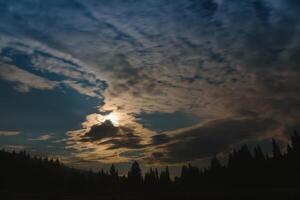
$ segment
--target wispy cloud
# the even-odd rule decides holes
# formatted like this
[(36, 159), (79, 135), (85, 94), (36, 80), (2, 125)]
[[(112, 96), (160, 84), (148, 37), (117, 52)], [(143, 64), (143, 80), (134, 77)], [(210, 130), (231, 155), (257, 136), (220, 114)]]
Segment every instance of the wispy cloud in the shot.
[[(0, 67), (2, 68), (0, 72), (0, 78), (17, 84), (15, 88), (16, 89), (21, 92), (28, 92), (32, 89), (47, 90), (58, 89), (62, 89), (61, 86), (67, 86), (84, 95), (92, 97), (101, 98), (101, 92), (106, 88), (106, 83), (96, 76), (87, 65), (74, 58), (69, 54), (51, 48), (46, 45), (30, 39), (30, 38), (23, 39), (23, 40), (6, 36), (3, 36), (0, 41), (0, 49), (2, 49)], [(25, 61), (18, 59), (20, 55)]]
[(0, 130), (0, 136), (15, 136), (20, 134), (20, 132), (18, 131), (6, 131)]
[(12, 151), (20, 151), (26, 149), (26, 146), (17, 144), (12, 144), (10, 145), (6, 145), (3, 147), (7, 150)]
[(48, 80), (35, 75), (19, 68), (9, 64), (4, 63), (0, 63), (0, 69), (1, 67), (0, 73), (0, 77), (5, 80), (17, 83), (17, 85), (15, 89), (21, 92), (29, 92), (31, 88), (32, 89), (50, 90), (54, 89), (57, 85), (57, 83)]
[(46, 141), (52, 138), (53, 137), (49, 134), (44, 134), (46, 135), (41, 135), (35, 138), (30, 138), (27, 140), (34, 141)]
[[(231, 145), (249, 139), (248, 134), (244, 135), (242, 129), (249, 130), (252, 126), (251, 133), (253, 140), (266, 137), (284, 137), (283, 131), (286, 127), (293, 126), (298, 118), (296, 112), (288, 108), (299, 108), (299, 98), (297, 94), (300, 90), (295, 82), (300, 72), (295, 66), (294, 48), (299, 46), (299, 41), (294, 35), (300, 31), (294, 28), (299, 25), (295, 20), (295, 15), (286, 15), (277, 7), (276, 3), (261, 1), (259, 5), (249, 1), (239, 2), (207, 1), (205, 6), (199, 1), (183, 1), (179, 3), (169, 4), (164, 2), (156, 3), (148, 1), (143, 3), (123, 5), (121, 2), (104, 6), (96, 3), (91, 6), (88, 2), (83, 5), (97, 23), (109, 23), (113, 28), (104, 41), (101, 37), (93, 38), (95, 43), (102, 44), (99, 49), (86, 45), (81, 48), (92, 49), (97, 58), (88, 56), (89, 62), (98, 74), (106, 77), (109, 87), (104, 91), (105, 103), (101, 109), (107, 111), (112, 110), (123, 115), (123, 123), (129, 126), (138, 127), (139, 125), (132, 114), (160, 112), (171, 113), (179, 111), (195, 114), (205, 121), (199, 123), (192, 138), (200, 143), (211, 137), (211, 142), (215, 144), (211, 151), (201, 148), (187, 159), (192, 159), (210, 155), (219, 151), (224, 151)], [(193, 151), (190, 147), (197, 144), (187, 142), (186, 145), (179, 141), (194, 141), (187, 138), (173, 137), (166, 133), (162, 141), (156, 146), (160, 147), (168, 141), (168, 145), (160, 149), (167, 155), (173, 157), (176, 153)], [(235, 140), (227, 141), (221, 144), (217, 137), (223, 138), (218, 132), (224, 132), (216, 127), (230, 126), (235, 131), (232, 136)], [(94, 148), (89, 149), (91, 153), (88, 157), (88, 151), (83, 151), (86, 158), (93, 158), (101, 160), (97, 153), (99, 149), (103, 151), (109, 147), (93, 144), (90, 140), (89, 144), (81, 143)], [(114, 34), (126, 36), (126, 40), (120, 40), (116, 45), (123, 48), (114, 48), (113, 52), (102, 53), (114, 44)], [(142, 136), (141, 140), (149, 140), (155, 133), (151, 132)], [(156, 14), (141, 18), (138, 12), (142, 11)], [(117, 11), (118, 15), (111, 13), (100, 12), (103, 8)], [(122, 155), (113, 151), (109, 156), (118, 155), (114, 158), (123, 160)], [(153, 7), (160, 7), (168, 15), (161, 15), (160, 10), (152, 10)], [(196, 135), (204, 130), (209, 133), (204, 137)], [(265, 122), (267, 127), (258, 128), (262, 126), (255, 118)], [(128, 17), (128, 9), (137, 14)], [(86, 124), (95, 124), (94, 120), (87, 119)], [(207, 128), (206, 121), (217, 122), (212, 124)], [(165, 22), (163, 27), (158, 23), (158, 19)], [(145, 128), (141, 127), (137, 132), (146, 132)], [(152, 151), (151, 147), (147, 147), (146, 154)], [(120, 147), (119, 151), (131, 151)], [(244, 18), (242, 13), (247, 13), (248, 17)], [(182, 12), (175, 12), (179, 7)], [(183, 130), (179, 135), (185, 135)], [(274, 130), (270, 135), (269, 129)], [(223, 123), (224, 118), (229, 120)], [(249, 127), (244, 124), (249, 122)]]

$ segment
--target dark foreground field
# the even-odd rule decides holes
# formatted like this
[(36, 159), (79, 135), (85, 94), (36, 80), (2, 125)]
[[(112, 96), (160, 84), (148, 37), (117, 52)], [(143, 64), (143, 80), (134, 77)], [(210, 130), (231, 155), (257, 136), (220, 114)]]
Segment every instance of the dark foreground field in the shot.
[(200, 199), (207, 200), (211, 199), (230, 200), (255, 200), (259, 199), (268, 200), (296, 200), (300, 199), (300, 194), (299, 190), (295, 189), (288, 189), (282, 190), (278, 189), (274, 190), (252, 190), (240, 190), (238, 191), (234, 190), (230, 191), (226, 190), (227, 191), (218, 190), (204, 191), (197, 193), (175, 193), (177, 192), (165, 194), (164, 193), (156, 194), (155, 193), (151, 194), (148, 193), (144, 194), (121, 194), (117, 195), (109, 194), (59, 194), (54, 192), (52, 193), (43, 193), (36, 191), (11, 191), (1, 192), (1, 199), (6, 200), (167, 200), (171, 200)]

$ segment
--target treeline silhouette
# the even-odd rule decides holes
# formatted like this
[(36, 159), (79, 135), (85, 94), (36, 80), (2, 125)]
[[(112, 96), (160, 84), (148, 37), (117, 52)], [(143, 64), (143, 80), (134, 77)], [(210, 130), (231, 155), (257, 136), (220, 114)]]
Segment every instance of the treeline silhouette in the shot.
[(246, 144), (237, 149), (233, 149), (229, 154), (227, 164), (222, 164), (216, 156), (211, 159), (211, 163), (209, 167), (205, 169), (200, 169), (189, 164), (182, 167), (181, 174), (173, 179), (171, 179), (168, 166), (161, 170), (155, 168), (151, 168), (143, 175), (142, 171), (138, 162), (134, 161), (126, 176), (119, 175), (118, 171), (113, 164), (109, 171), (100, 170), (99, 172), (85, 171), (67, 167), (58, 160), (31, 156), (24, 151), (18, 152), (8, 152), (4, 150), (0, 151), (0, 191), (31, 191), (79, 194), (85, 194), (97, 196), (106, 195), (117, 195), (119, 196), (132, 194), (137, 195), (155, 194), (159, 196), (163, 194), (196, 194), (207, 193), (207, 191), (240, 191), (252, 189), (255, 191), (262, 190), (276, 190), (299, 197), (297, 192), (300, 188), (300, 137), (296, 131), (291, 137), (291, 141), (283, 152), (276, 140), (272, 139), (272, 155), (268, 155), (263, 152), (260, 146), (256, 146), (252, 152)]

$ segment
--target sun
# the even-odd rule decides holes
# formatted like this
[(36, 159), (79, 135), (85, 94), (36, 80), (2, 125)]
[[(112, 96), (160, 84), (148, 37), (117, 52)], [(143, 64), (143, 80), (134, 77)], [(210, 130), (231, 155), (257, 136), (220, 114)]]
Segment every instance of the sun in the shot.
[(119, 118), (117, 114), (115, 113), (111, 113), (109, 114), (105, 116), (104, 115), (103, 121), (109, 120), (116, 126), (120, 125), (119, 124)]

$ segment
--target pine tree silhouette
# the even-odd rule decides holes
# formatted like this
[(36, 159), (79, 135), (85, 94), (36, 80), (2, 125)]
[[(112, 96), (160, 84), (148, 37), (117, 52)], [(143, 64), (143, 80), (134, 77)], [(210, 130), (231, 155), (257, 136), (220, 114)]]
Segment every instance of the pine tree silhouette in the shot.
[(261, 163), (262, 162), (266, 160), (264, 159), (266, 159), (264, 154), (260, 146), (259, 145), (255, 147), (254, 150), (254, 159), (257, 163)]
[(281, 150), (276, 140), (274, 139), (272, 139), (272, 150), (274, 159), (278, 159), (277, 160), (281, 158)]
[(167, 185), (169, 185), (171, 182), (169, 170), (168, 166), (167, 166), (164, 171), (163, 170), (160, 174), (160, 184)]
[(142, 182), (142, 176), (140, 167), (137, 161), (134, 161), (129, 172), (128, 173), (128, 178), (129, 184), (133, 185), (131, 186), (136, 186), (141, 184)]
[(221, 170), (223, 167), (218, 159), (216, 155), (211, 159), (210, 170), (213, 171), (217, 171), (215, 172), (220, 171), (221, 171)]

